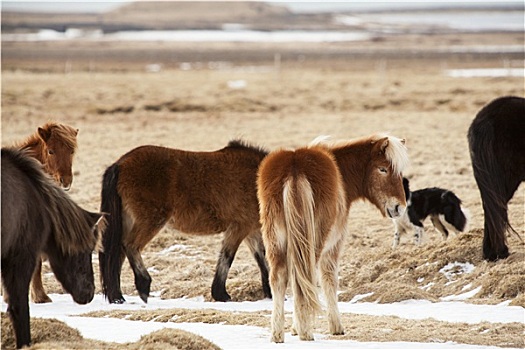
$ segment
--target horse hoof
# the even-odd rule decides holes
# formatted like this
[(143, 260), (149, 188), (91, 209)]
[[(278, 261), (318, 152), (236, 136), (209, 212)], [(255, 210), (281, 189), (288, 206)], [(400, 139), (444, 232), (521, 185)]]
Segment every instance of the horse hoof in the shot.
[(139, 295), (141, 299), (144, 303), (147, 303), (149, 295), (144, 293), (139, 293)]
[(225, 293), (221, 293), (220, 295), (212, 295), (212, 297), (215, 301), (222, 302), (226, 302), (231, 301), (231, 298), (229, 294)]
[(110, 300), (110, 303), (113, 304), (123, 304), (127, 301), (122, 297), (120, 297), (113, 300)]
[(45, 297), (41, 297), (35, 298), (33, 300), (34, 303), (39, 304), (47, 303), (51, 303), (53, 301), (49, 298), (50, 297), (46, 295)]

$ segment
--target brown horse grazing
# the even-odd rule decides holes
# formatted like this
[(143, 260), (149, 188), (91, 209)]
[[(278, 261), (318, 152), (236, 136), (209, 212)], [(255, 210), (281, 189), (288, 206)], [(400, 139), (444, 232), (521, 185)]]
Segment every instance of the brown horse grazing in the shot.
[(193, 152), (154, 146), (139, 147), (122, 156), (117, 162), (107, 168), (103, 177), (101, 211), (109, 214), (107, 230), (103, 240), (103, 251), (99, 255), (100, 268), (103, 291), (110, 303), (125, 303), (120, 286), (120, 277), (123, 261), (127, 256), (134, 273), (136, 287), (142, 300), (146, 302), (150, 292), (151, 278), (142, 260), (141, 251), (152, 238), (169, 222), (170, 226), (182, 232), (199, 235), (225, 233), (211, 291), (212, 297), (218, 301), (229, 301), (230, 297), (225, 288), (226, 279), (239, 245), (245, 240), (260, 268), (264, 295), (271, 298), (264, 248), (260, 231), (258, 207), (256, 192), (256, 175), (259, 164), (268, 153), (259, 148), (246, 145), (239, 141), (232, 141), (223, 149), (212, 152)]
[(375, 205), (383, 214), (395, 219), (402, 215), (406, 207), (406, 203), (401, 174), (408, 162), (404, 141), (388, 135), (376, 135), (332, 146), (315, 143), (308, 147), (292, 150), (281, 150), (270, 153), (261, 164), (258, 175), (257, 185), (263, 238), (270, 270), (270, 282), (274, 303), (271, 322), (271, 342), (284, 343), (284, 301), (286, 289), (290, 278), (294, 300), (293, 333), (298, 334), (301, 340), (313, 340), (312, 327), (315, 315), (321, 311), (317, 288), (317, 266), (320, 270), (321, 283), (327, 301), (329, 329), (332, 335), (344, 334), (337, 305), (338, 268), (340, 252), (347, 229), (347, 219), (351, 203), (359, 199), (366, 199)]
[(8, 304), (7, 310), (14, 328), (17, 348), (31, 345), (28, 294), (29, 284), (38, 259), (44, 253), (48, 258), (52, 269), (56, 277), (66, 291), (71, 294), (76, 303), (85, 304), (92, 300), (95, 289), (92, 265), (92, 251), (97, 245), (104, 222), (102, 214), (89, 213), (81, 208), (43, 172), (39, 163), (20, 150), (1, 148), (1, 272), (2, 282)]
[[(21, 143), (15, 144), (18, 149), (23, 150), (43, 164), (45, 171), (55, 179), (55, 181), (67, 191), (70, 187), (73, 181), (72, 166), (73, 158), (77, 148), (77, 140), (78, 130), (71, 126), (50, 122), (38, 128), (36, 132)], [(31, 287), (31, 297), (34, 303), (46, 303), (52, 301), (46, 293), (43, 287), (41, 274), (42, 266), (41, 258), (37, 264), (32, 280)]]
[(482, 108), (477, 114), (470, 127), (468, 133), (469, 148), (474, 176), (480, 192), (485, 217), (484, 222), (483, 255), (484, 259), (491, 261), (508, 258), (509, 252), (506, 242), (505, 231), (510, 230), (516, 232), (509, 223), (508, 212), (508, 203), (521, 183), (525, 181), (525, 98), (508, 96), (495, 99)]

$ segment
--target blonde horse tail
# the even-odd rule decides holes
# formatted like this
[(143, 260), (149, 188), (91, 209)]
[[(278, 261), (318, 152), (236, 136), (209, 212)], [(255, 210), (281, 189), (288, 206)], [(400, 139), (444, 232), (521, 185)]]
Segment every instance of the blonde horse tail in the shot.
[(298, 177), (291, 177), (285, 182), (283, 194), (284, 214), (288, 245), (287, 252), (289, 270), (294, 293), (294, 299), (304, 301), (303, 307), (313, 314), (319, 314), (321, 311), (321, 306), (318, 295), (315, 252), (316, 242), (316, 232), (313, 191), (309, 182), (303, 175)]

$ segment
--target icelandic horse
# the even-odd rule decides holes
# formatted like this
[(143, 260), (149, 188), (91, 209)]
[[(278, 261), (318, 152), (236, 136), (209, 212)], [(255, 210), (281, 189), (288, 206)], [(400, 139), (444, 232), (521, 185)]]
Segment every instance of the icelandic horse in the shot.
[(470, 155), (473, 169), (473, 173), (481, 195), (484, 214), (484, 223), (483, 254), (484, 259), (491, 261), (508, 258), (509, 252), (506, 242), (505, 231), (510, 230), (516, 232), (509, 223), (508, 214), (508, 203), (520, 185), (525, 179), (525, 98), (508, 96), (495, 99), (482, 108), (477, 114), (468, 130), (468, 138)]
[(76, 303), (83, 304), (89, 303), (93, 299), (95, 288), (92, 264), (92, 253), (97, 245), (105, 225), (103, 214), (89, 212), (82, 209), (42, 171), (42, 166), (25, 152), (11, 148), (1, 148), (1, 272), (2, 282), (8, 306), (7, 311), (13, 325), (17, 349), (31, 344), (29, 304), (29, 285), (36, 265), (43, 253), (47, 256), (52, 270), (66, 292), (70, 293)]
[[(70, 189), (73, 179), (73, 174), (72, 170), (73, 158), (77, 149), (77, 140), (78, 130), (68, 125), (53, 122), (49, 122), (38, 128), (36, 132), (14, 146), (18, 149), (27, 152), (28, 155), (38, 160), (43, 166), (45, 172), (52, 176), (56, 183), (66, 191)], [(37, 263), (32, 279), (31, 286), (31, 299), (36, 303), (47, 303), (52, 301), (45, 291), (43, 286), (42, 277), (42, 258)]]
[(100, 272), (103, 292), (110, 303), (125, 303), (120, 284), (122, 265), (126, 256), (134, 273), (135, 285), (141, 299), (146, 303), (150, 292), (151, 278), (141, 257), (141, 251), (146, 245), (166, 224), (184, 233), (198, 235), (207, 235), (223, 233), (223, 240), (211, 289), (212, 298), (217, 301), (229, 301), (232, 297), (227, 293), (225, 285), (228, 273), (240, 244), (246, 242), (260, 269), (264, 296), (271, 298), (265, 254), (260, 228), (256, 186), (257, 171), (260, 163), (268, 152), (264, 150), (234, 139), (224, 149), (208, 152), (195, 152), (155, 146), (141, 146), (130, 151), (106, 169), (102, 180), (101, 212), (109, 213), (108, 226), (103, 241), (103, 252), (99, 253)]
[(329, 330), (332, 335), (344, 334), (337, 305), (338, 272), (339, 258), (344, 238), (347, 234), (347, 222), (350, 206), (356, 200), (365, 199), (374, 204), (385, 217), (396, 218), (402, 215), (406, 207), (401, 173), (408, 163), (408, 157), (403, 140), (387, 135), (380, 134), (338, 144), (327, 145), (314, 141), (310, 146), (293, 150), (278, 150), (270, 153), (262, 162), (258, 173), (257, 186), (263, 237), (270, 271), (270, 282), (273, 298), (273, 310), (271, 320), (271, 342), (284, 343), (284, 306), (285, 292), (290, 279), (294, 301), (294, 306), (292, 334), (298, 334), (301, 340), (314, 340), (312, 329), (314, 318), (321, 310), (317, 287), (317, 268), (320, 268), (320, 280), (327, 302)]

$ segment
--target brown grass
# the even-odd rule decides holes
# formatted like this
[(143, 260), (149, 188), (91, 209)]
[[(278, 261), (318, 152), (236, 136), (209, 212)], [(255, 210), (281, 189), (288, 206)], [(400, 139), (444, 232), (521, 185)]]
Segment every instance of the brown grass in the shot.
[[(220, 149), (232, 138), (240, 137), (269, 149), (304, 145), (320, 134), (333, 135), (336, 139), (358, 137), (380, 131), (407, 138), (411, 165), (406, 173), (414, 189), (437, 186), (453, 190), (471, 212), (470, 231), (443, 242), (427, 220), (423, 246), (415, 247), (410, 236), (402, 236), (399, 249), (392, 251), (393, 225), (369, 204), (359, 203), (352, 207), (340, 271), (340, 301), (347, 301), (359, 294), (374, 292), (365, 300), (385, 303), (410, 299), (424, 299), (434, 301), (481, 287), (480, 291), (465, 302), (489, 304), (511, 301), (512, 305), (525, 306), (525, 245), (514, 235), (508, 236), (511, 258), (493, 263), (483, 261), (481, 253), (483, 215), (480, 197), (472, 173), (466, 136), (468, 126), (479, 109), (495, 97), (506, 95), (525, 96), (522, 78), (484, 78), (454, 79), (443, 74), (443, 68), (500, 67), (505, 63), (498, 58), (447, 58), (389, 60), (379, 55), (368, 59), (326, 60), (321, 64), (284, 64), (278, 71), (266, 64), (263, 71), (238, 64), (227, 70), (165, 70), (154, 75), (126, 64), (108, 63), (110, 70), (76, 71), (64, 75), (42, 60), (9, 63), (9, 70), (2, 71), (2, 145), (8, 145), (34, 132), (37, 126), (51, 119), (79, 128), (79, 148), (74, 165), (75, 178), (70, 194), (81, 206), (97, 211), (100, 201), (100, 181), (105, 168), (126, 152), (139, 145), (153, 144), (198, 151)], [(210, 289), (222, 236), (192, 236), (179, 233), (167, 227), (158, 234), (143, 253), (145, 265), (152, 269), (152, 291), (160, 291), (162, 298), (194, 297), (199, 296), (211, 301)], [(242, 244), (227, 279), (227, 288), (235, 301), (262, 299), (260, 276), (254, 260)], [(370, 327), (354, 321), (347, 323), (348, 335), (364, 340), (401, 339), (400, 332), (365, 333), (365, 329), (379, 328), (385, 317), (373, 319)], [(496, 334), (522, 334), (505, 328), (511, 325), (478, 325), (459, 327), (470, 330), (468, 344), (489, 344), (487, 339)], [(524, 231), (525, 188), (522, 184), (508, 206), (510, 221), (523, 238)], [(417, 341), (446, 340), (468, 342), (441, 321), (429, 326), (444, 330)], [(453, 262), (473, 264), (472, 273), (456, 274), (452, 283), (438, 270)], [(122, 273), (123, 293), (135, 294), (132, 271), (126, 262)], [(62, 289), (44, 264), (44, 286), (49, 293), (63, 293)], [(395, 319), (385, 329), (409, 328), (410, 321)], [(246, 89), (228, 89), (227, 81), (246, 80)], [(422, 47), (442, 39), (419, 37)], [(496, 42), (497, 35), (491, 34), (484, 43)], [(171, 245), (178, 245), (172, 252), (160, 253)], [(98, 282), (98, 263), (95, 259), (94, 266)]]
[[(186, 331), (175, 329), (164, 329), (142, 336), (140, 340), (134, 343), (129, 343), (121, 344), (97, 341), (83, 338), (77, 330), (56, 319), (49, 319), (31, 318), (31, 325), (32, 345), (29, 349), (123, 349), (141, 350), (166, 349), (191, 350), (217, 350), (221, 349), (214, 344), (200, 336)], [(12, 326), (6, 314), (2, 312), (1, 319), (2, 349), (11, 349), (15, 348), (15, 340)]]

